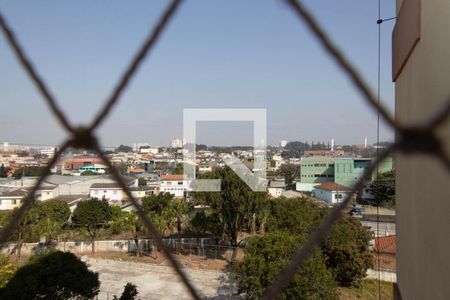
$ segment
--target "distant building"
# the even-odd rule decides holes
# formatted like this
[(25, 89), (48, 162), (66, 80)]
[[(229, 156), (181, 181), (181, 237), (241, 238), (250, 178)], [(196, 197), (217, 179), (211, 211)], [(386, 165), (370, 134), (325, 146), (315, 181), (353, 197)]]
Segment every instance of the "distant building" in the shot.
[(322, 183), (330, 182), (334, 182), (334, 157), (316, 156), (304, 158), (300, 161), (300, 179), (295, 188), (299, 191), (312, 191), (315, 185)]
[(11, 210), (17, 207), (20, 207), (22, 202), (22, 198), (23, 198), (28, 195), (29, 191), (30, 190), (24, 189), (16, 189), (16, 190), (4, 192), (0, 194), (0, 210)]
[[(336, 158), (334, 171), (335, 181), (338, 184), (346, 186), (353, 186), (359, 179), (363, 174), (367, 168), (371, 165), (372, 159), (368, 158), (354, 158), (349, 157), (345, 158)], [(367, 178), (368, 180), (371, 178)]]
[(348, 194), (350, 194), (351, 190), (349, 187), (341, 185), (334, 183), (329, 182), (321, 184), (315, 186), (313, 192), (313, 196), (317, 198), (325, 201), (329, 204), (334, 205), (339, 203), (343, 201)]
[(281, 140), (279, 143), (280, 147), (284, 147), (283, 148), (287, 145), (288, 141), (286, 140)]
[(174, 148), (182, 148), (184, 146), (185, 142), (185, 140), (176, 138), (171, 141), (171, 147)]
[(199, 168), (199, 173), (205, 173), (210, 172), (212, 171), (212, 167), (209, 165), (200, 165)]
[(275, 198), (276, 198), (280, 197), (285, 190), (286, 185), (284, 180), (270, 180), (267, 189), (268, 194)]
[[(300, 165), (300, 179), (296, 186), (296, 190), (301, 191), (312, 191), (317, 184), (329, 182), (333, 182), (344, 186), (351, 187), (361, 178), (367, 168), (371, 166), (373, 159), (369, 158), (340, 157), (322, 156), (310, 156), (302, 159)], [(368, 176), (367, 181), (373, 181), (377, 175), (377, 170), (379, 174), (391, 171), (393, 170), (393, 161), (392, 157), (389, 157), (380, 163), (377, 169), (373, 172), (371, 176)]]
[(160, 192), (167, 192), (174, 195), (176, 197), (185, 197), (187, 193), (189, 190), (189, 184), (187, 179), (182, 174), (180, 175), (161, 175), (160, 178)]
[(55, 147), (52, 147), (48, 148), (40, 149), (40, 153), (41, 155), (45, 155), (50, 158), (54, 158), (53, 157), (57, 149)]
[(87, 165), (79, 168), (79, 173), (82, 174), (87, 171), (97, 174), (106, 174), (107, 169), (108, 169), (106, 165), (98, 164), (94, 164), (90, 165)]
[(65, 159), (63, 162), (63, 166), (62, 174), (70, 174), (74, 171), (78, 171), (79, 169), (80, 168), (85, 166), (97, 164), (101, 164), (102, 162), (101, 158), (95, 157), (79, 157), (75, 158)]
[(89, 196), (92, 198), (96, 198), (100, 200), (102, 199), (106, 199), (111, 204), (117, 204), (121, 205), (122, 204), (123, 196), (123, 190), (121, 186), (117, 183), (95, 183), (91, 185)]

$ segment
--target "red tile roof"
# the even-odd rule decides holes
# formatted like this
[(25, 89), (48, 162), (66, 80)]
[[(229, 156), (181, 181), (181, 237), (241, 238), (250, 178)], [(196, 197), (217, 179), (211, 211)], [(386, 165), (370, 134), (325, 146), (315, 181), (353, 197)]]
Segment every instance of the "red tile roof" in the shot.
[(174, 174), (172, 175), (161, 175), (160, 178), (162, 180), (184, 180), (184, 175), (182, 174)]
[(345, 186), (330, 182), (326, 182), (328, 183), (323, 183), (314, 187), (315, 189), (319, 189), (333, 191), (351, 191), (351, 188)]
[(128, 172), (131, 173), (144, 173), (145, 171), (144, 169), (140, 168), (136, 168), (132, 169), (128, 169)]
[(375, 238), (375, 240), (374, 251), (382, 253), (392, 254), (396, 254), (396, 235), (390, 235), (388, 236), (380, 236)]

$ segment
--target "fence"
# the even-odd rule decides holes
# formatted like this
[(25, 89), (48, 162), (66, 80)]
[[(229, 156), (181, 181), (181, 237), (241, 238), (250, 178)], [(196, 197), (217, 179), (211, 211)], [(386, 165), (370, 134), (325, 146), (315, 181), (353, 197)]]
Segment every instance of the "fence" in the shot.
[[(205, 259), (225, 260), (230, 263), (232, 259), (242, 257), (237, 252), (237, 247), (218, 245), (214, 244), (214, 240), (209, 238), (164, 238), (163, 241), (170, 253), (189, 257), (194, 256)], [(68, 251), (77, 254), (90, 253), (92, 248), (92, 243), (89, 241), (68, 241), (53, 243), (48, 245), (41, 243), (24, 243), (20, 245), (13, 243), (5, 245), (1, 248), (0, 252), (4, 254), (17, 255), (20, 247), (20, 255), (30, 256), (52, 250)], [(136, 245), (134, 240), (101, 240), (95, 242), (96, 253), (107, 252), (130, 253), (136, 253)], [(151, 253), (155, 248), (155, 241), (151, 239), (141, 239), (139, 242), (139, 248), (142, 253), (147, 254)]]
[[(427, 124), (407, 127), (397, 124), (392, 116), (380, 103), (379, 98), (371, 90), (360, 74), (334, 44), (304, 6), (296, 0), (285, 0), (287, 4), (292, 10), (305, 24), (330, 56), (351, 80), (355, 88), (361, 93), (367, 104), (379, 114), (380, 118), (396, 131), (396, 142), (380, 153), (374, 163), (354, 186), (351, 191), (339, 205), (335, 206), (311, 235), (307, 242), (299, 248), (281, 274), (267, 290), (262, 299), (273, 299), (277, 297), (299, 268), (305, 261), (313, 249), (326, 237), (332, 226), (342, 215), (355, 193), (363, 187), (364, 181), (376, 168), (378, 164), (390, 154), (397, 152), (402, 152), (407, 154), (420, 153), (434, 156), (441, 160), (444, 165), (450, 172), (450, 158), (445, 155), (442, 142), (438, 137), (436, 130), (447, 118), (450, 114), (450, 102), (433, 118)], [(69, 147), (89, 149), (96, 151), (105, 164), (111, 171), (112, 176), (120, 185), (136, 207), (138, 215), (142, 220), (150, 233), (155, 237), (156, 242), (165, 254), (194, 299), (201, 299), (168, 247), (162, 240), (161, 235), (139, 205), (106, 155), (102, 152), (95, 135), (94, 131), (110, 112), (117, 103), (122, 93), (140, 65), (159, 37), (179, 6), (181, 0), (173, 0), (163, 13), (160, 19), (128, 66), (103, 107), (91, 123), (81, 127), (76, 127), (69, 123), (42, 79), (23, 50), (6, 20), (0, 15), (0, 26), (7, 41), (13, 50), (22, 67), (34, 83), (51, 111), (69, 135), (68, 139), (62, 144), (54, 157), (49, 163), (28, 196), (24, 198), (24, 201), (17, 214), (0, 233), (0, 244), (5, 242), (18, 222), (34, 201), (34, 195), (61, 153)]]

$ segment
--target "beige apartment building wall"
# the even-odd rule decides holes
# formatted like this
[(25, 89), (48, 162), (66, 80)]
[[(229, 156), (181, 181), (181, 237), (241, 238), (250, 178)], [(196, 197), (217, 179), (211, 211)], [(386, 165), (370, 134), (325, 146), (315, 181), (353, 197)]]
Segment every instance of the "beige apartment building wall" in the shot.
[[(396, 158), (397, 229), (397, 274), (398, 286), (402, 299), (450, 299), (450, 174), (438, 159), (422, 155), (407, 156), (399, 153)], [(450, 0), (419, 0), (420, 23), (420, 38), (396, 79), (396, 119), (402, 124), (421, 124), (440, 111), (450, 99)], [(440, 130), (441, 139), (445, 141), (447, 154), (450, 158), (450, 119)], [(397, 5), (404, 4), (412, 0), (398, 0)], [(397, 20), (397, 25), (407, 18)], [(402, 8), (398, 7), (397, 12), (401, 14)], [(394, 46), (393, 58), (396, 55)]]

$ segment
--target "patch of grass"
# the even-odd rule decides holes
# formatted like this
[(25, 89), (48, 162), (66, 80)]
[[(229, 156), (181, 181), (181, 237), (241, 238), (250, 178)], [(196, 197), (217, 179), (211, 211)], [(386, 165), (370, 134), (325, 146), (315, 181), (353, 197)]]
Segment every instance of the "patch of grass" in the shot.
[[(379, 299), (378, 296), (379, 291), (378, 288), (378, 281), (370, 279), (367, 279), (362, 281), (361, 285), (358, 287), (348, 287), (350, 288), (340, 287), (338, 289), (339, 299), (346, 300), (354, 300), (358, 299), (369, 300), (375, 300)], [(381, 299), (393, 299), (393, 284), (389, 282), (385, 282), (381, 281)]]

